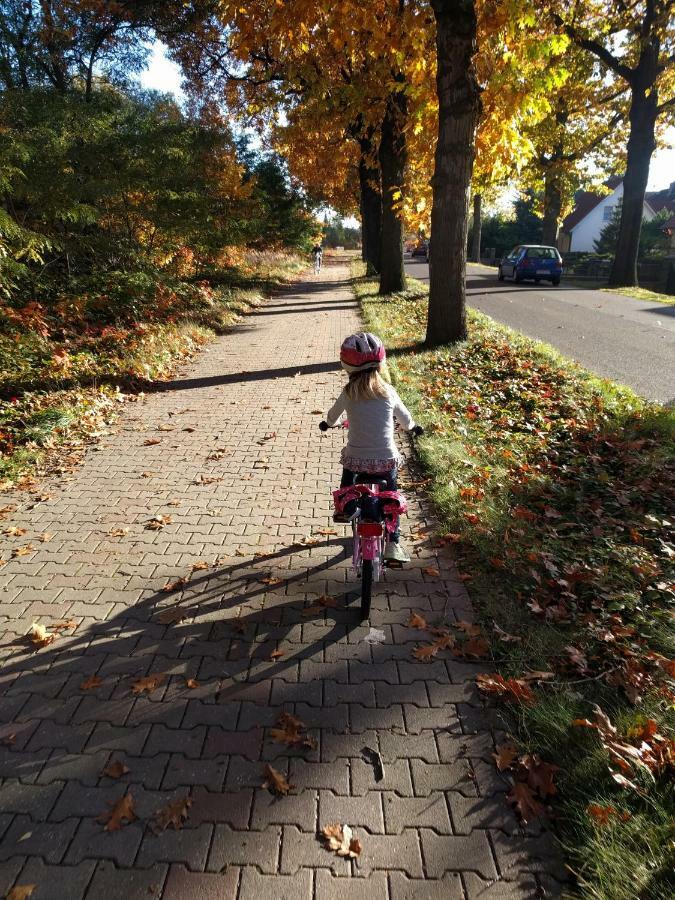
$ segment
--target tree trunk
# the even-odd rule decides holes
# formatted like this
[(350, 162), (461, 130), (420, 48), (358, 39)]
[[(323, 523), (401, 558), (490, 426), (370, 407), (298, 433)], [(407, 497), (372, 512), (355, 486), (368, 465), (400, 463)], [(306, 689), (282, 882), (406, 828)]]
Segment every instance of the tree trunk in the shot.
[(657, 118), (658, 96), (656, 87), (652, 86), (651, 90), (647, 95), (647, 88), (638, 80), (632, 85), (631, 102), (629, 115), (630, 133), (627, 148), (627, 162), (623, 185), (623, 195), (618, 239), (609, 281), (610, 286), (633, 286), (638, 284), (637, 264), (645, 194), (648, 180), (651, 157), (655, 149), (655, 127)]
[(382, 215), (381, 238), (380, 279), (379, 294), (384, 295), (405, 290), (406, 282), (403, 261), (403, 223), (400, 209), (407, 156), (404, 128), (407, 112), (407, 98), (401, 90), (389, 96), (382, 126), (379, 150), (379, 158), (382, 182)]
[(482, 195), (476, 192), (473, 197), (473, 225), (472, 242), (471, 261), (479, 263), (480, 261), (482, 218)]
[(544, 245), (556, 247), (562, 202), (561, 192), (552, 172), (547, 171), (545, 176), (544, 199), (544, 206), (542, 230), (542, 242)]
[(431, 220), (431, 253), (429, 306), (426, 340), (430, 346), (466, 338), (465, 285), (469, 192), (474, 156), (475, 131), (480, 110), (480, 89), (474, 72), (473, 57), (476, 51), (476, 15), (473, 0), (431, 0), (436, 21), (437, 87), (439, 106), (438, 131), (434, 174), (432, 179), (433, 201)]
[(359, 163), (360, 203), (362, 230), (362, 258), (367, 266), (367, 274), (375, 275), (380, 273), (382, 216), (382, 198), (380, 188), (380, 172), (372, 141), (372, 128), (366, 136), (359, 138), (361, 153)]

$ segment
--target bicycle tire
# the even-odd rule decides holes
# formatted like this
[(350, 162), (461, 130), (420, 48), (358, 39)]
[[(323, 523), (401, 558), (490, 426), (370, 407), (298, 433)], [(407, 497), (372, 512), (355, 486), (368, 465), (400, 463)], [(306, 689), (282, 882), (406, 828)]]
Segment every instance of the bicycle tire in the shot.
[(361, 598), (361, 619), (364, 620), (368, 618), (370, 613), (373, 581), (373, 560), (363, 560), (361, 578), (362, 585)]

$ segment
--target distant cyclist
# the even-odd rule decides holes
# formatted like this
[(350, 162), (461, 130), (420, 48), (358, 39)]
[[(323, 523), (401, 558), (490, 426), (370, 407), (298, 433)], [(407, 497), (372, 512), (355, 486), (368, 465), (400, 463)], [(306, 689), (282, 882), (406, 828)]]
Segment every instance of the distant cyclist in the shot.
[(312, 249), (312, 252), (314, 260), (314, 273), (317, 274), (320, 272), (322, 261), (323, 249), (321, 244), (317, 242)]

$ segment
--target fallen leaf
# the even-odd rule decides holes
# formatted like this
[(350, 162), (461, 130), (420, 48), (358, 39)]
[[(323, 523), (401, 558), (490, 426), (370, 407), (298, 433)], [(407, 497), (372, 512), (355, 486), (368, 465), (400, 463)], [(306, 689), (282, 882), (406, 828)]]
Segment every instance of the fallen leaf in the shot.
[(189, 809), (192, 804), (192, 801), (189, 795), (169, 803), (155, 812), (153, 816), (153, 830), (158, 831), (165, 831), (169, 826), (176, 830), (180, 830), (187, 819), (189, 815)]
[(102, 771), (102, 775), (112, 778), (117, 779), (130, 772), (129, 768), (125, 764), (118, 760), (116, 760), (107, 764), (105, 768)]
[(508, 643), (514, 642), (521, 642), (523, 638), (509, 633), (504, 630), (496, 623), (494, 623), (493, 630), (496, 634), (500, 641)]
[(270, 729), (270, 736), (275, 741), (290, 746), (299, 747), (307, 749), (315, 749), (317, 745), (316, 740), (304, 733), (306, 726), (300, 719), (289, 713), (282, 712), (277, 722), (277, 727)]
[(73, 620), (67, 620), (69, 621), (58, 622), (53, 624), (49, 626), (51, 630), (55, 632), (59, 632), (65, 630), (72, 630), (76, 629), (79, 623)]
[(607, 825), (610, 819), (616, 812), (615, 808), (611, 805), (607, 806), (602, 806), (598, 804), (589, 804), (586, 809), (587, 814), (595, 821), (595, 823), (602, 826)]
[(187, 678), (186, 681), (186, 687), (189, 689), (196, 689), (200, 687), (200, 684), (196, 679), (192, 678)]
[(92, 690), (97, 688), (103, 684), (103, 679), (95, 675), (91, 675), (91, 676), (80, 684), (80, 690), (86, 690), (84, 691)]
[(180, 578), (173, 582), (167, 582), (162, 589), (164, 592), (169, 593), (174, 592), (179, 590), (183, 587), (188, 584), (188, 580), (185, 578)]
[(45, 533), (40, 534), (39, 539), (42, 542), (48, 542), (52, 540), (55, 534), (47, 532), (43, 532)]
[(440, 573), (438, 569), (434, 567), (429, 566), (422, 569), (423, 573), (431, 577), (435, 577), (436, 578), (440, 577)]
[(421, 630), (425, 630), (428, 628), (428, 624), (423, 616), (415, 612), (411, 611), (407, 623), (407, 627)]
[(508, 744), (510, 745), (502, 745), (497, 748), (496, 752), (492, 754), (499, 771), (504, 771), (509, 769), (516, 758), (518, 754), (518, 752), (515, 746)]
[(151, 693), (158, 688), (165, 678), (165, 674), (158, 673), (153, 675), (142, 677), (132, 684), (132, 692), (135, 694), (141, 694), (145, 692)]
[(222, 476), (211, 476), (200, 474), (192, 483), (195, 485), (207, 485), (219, 482), (223, 480)]
[(323, 415), (323, 411), (321, 410), (312, 410), (311, 414), (314, 415)]
[(157, 617), (157, 621), (161, 624), (169, 625), (170, 624), (176, 624), (182, 622), (192, 614), (191, 610), (179, 607), (171, 607), (161, 611)]
[(455, 647), (456, 641), (455, 637), (448, 633), (441, 633), (434, 642), (435, 646), (436, 646), (440, 649), (452, 649)]
[(324, 536), (333, 536), (338, 534), (335, 530), (327, 528), (323, 528), (325, 529), (320, 529), (314, 532), (315, 535)]
[(7, 536), (17, 537), (26, 534), (27, 529), (14, 526), (10, 526), (3, 530), (3, 534)]
[(173, 431), (175, 426), (163, 423), (158, 426), (158, 430), (164, 432), (166, 432)]
[(438, 653), (439, 648), (437, 644), (434, 643), (415, 647), (411, 654), (420, 661), (427, 662), (431, 662), (433, 657)]
[(37, 623), (33, 623), (28, 634), (30, 642), (36, 647), (41, 648), (48, 646), (53, 643), (57, 638), (57, 634), (50, 633), (45, 626)]
[(126, 527), (122, 528), (118, 528), (111, 530), (108, 534), (112, 537), (122, 537), (128, 534), (130, 529)]
[(105, 823), (104, 831), (113, 831), (120, 830), (125, 821), (129, 824), (134, 821), (137, 817), (134, 810), (134, 802), (131, 793), (128, 792), (114, 804), (110, 804), (111, 809), (101, 814), (96, 820), (102, 824)]
[(191, 565), (191, 571), (198, 571), (205, 570), (210, 568), (210, 564), (205, 561), (199, 561)]
[(285, 655), (285, 651), (279, 649), (275, 649), (270, 655), (270, 660), (275, 660), (280, 658)]
[(489, 650), (489, 642), (483, 637), (472, 637), (465, 641), (458, 652), (463, 656), (470, 656), (478, 658), (486, 656)]
[(294, 788), (294, 785), (289, 784), (285, 776), (272, 767), (271, 765), (267, 764), (264, 769), (263, 773), (266, 780), (262, 785), (263, 788), (268, 790), (272, 793), (280, 796), (284, 796), (288, 794), (290, 790)]
[(337, 604), (337, 599), (327, 595), (323, 595), (318, 598), (309, 606), (303, 609), (302, 612), (302, 616), (310, 616), (322, 611), (327, 608), (334, 608)]
[(538, 795), (544, 799), (555, 794), (557, 789), (553, 782), (555, 775), (559, 770), (558, 766), (542, 761), (540, 757), (536, 754), (529, 754), (520, 758), (520, 763), (527, 771), (527, 783)]
[(529, 786), (523, 782), (516, 782), (506, 798), (518, 811), (524, 823), (527, 823), (533, 819), (541, 816), (545, 812), (545, 808), (536, 797)]
[(143, 442), (143, 446), (150, 446), (157, 445), (161, 443), (161, 439), (157, 438), (148, 438)]
[(0, 745), (7, 747), (12, 747), (16, 742), (16, 738), (17, 736), (15, 731), (4, 736), (0, 741)]
[(25, 885), (17, 885), (10, 889), (6, 896), (6, 900), (28, 900), (34, 892), (37, 886), (36, 884), (27, 884)]
[(571, 662), (581, 674), (586, 673), (588, 664), (586, 656), (583, 653), (579, 648), (572, 646), (567, 646), (565, 649), (569, 657)]
[(506, 679), (499, 674), (492, 675), (486, 674), (480, 674), (476, 676), (476, 682), (479, 689), (483, 692), (490, 695), (502, 697), (506, 700), (512, 700), (524, 703), (534, 703), (535, 697), (529, 685), (522, 679), (516, 679), (512, 678)]
[(361, 843), (353, 837), (353, 832), (350, 826), (346, 825), (333, 824), (327, 826), (322, 829), (321, 835), (324, 841), (325, 848), (334, 852), (339, 856), (349, 858), (357, 858), (362, 851)]
[(274, 586), (284, 583), (284, 580), (275, 576), (270, 575), (260, 579), (260, 583), (267, 585)]
[(36, 551), (37, 549), (30, 543), (21, 547), (15, 548), (12, 551), (12, 557), (19, 557), (27, 555)]
[(451, 623), (453, 627), (464, 632), (468, 636), (479, 636), (481, 632), (480, 626), (461, 620), (460, 620), (454, 623)]
[(146, 529), (155, 530), (160, 530), (166, 525), (172, 522), (172, 515), (158, 515), (160, 516), (155, 516), (148, 520), (145, 525)]

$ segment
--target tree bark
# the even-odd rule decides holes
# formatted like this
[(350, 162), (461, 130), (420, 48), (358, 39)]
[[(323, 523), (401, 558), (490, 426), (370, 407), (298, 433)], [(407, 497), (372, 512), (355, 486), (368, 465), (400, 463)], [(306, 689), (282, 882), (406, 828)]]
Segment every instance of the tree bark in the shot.
[(359, 139), (361, 153), (359, 163), (360, 203), (362, 230), (362, 258), (367, 267), (367, 274), (373, 275), (380, 274), (382, 214), (382, 199), (380, 185), (380, 171), (372, 140), (372, 128), (368, 133)]
[(562, 199), (559, 186), (552, 172), (547, 171), (545, 176), (544, 197), (544, 205), (542, 231), (542, 244), (557, 247), (557, 240), (560, 217), (562, 206)]
[(379, 152), (379, 156), (382, 184), (382, 208), (380, 278), (379, 294), (384, 295), (405, 290), (406, 282), (403, 260), (403, 223), (400, 209), (407, 158), (406, 142), (404, 129), (407, 112), (407, 98), (401, 90), (389, 95), (382, 125)]
[(431, 220), (431, 252), (429, 306), (426, 341), (431, 346), (466, 338), (465, 285), (469, 191), (473, 165), (475, 132), (480, 110), (480, 91), (473, 64), (473, 57), (476, 51), (476, 14), (473, 0), (431, 0), (436, 22), (437, 88), (439, 107), (438, 130), (434, 175), (432, 179), (433, 201)]
[(473, 225), (472, 242), (471, 261), (480, 263), (482, 217), (482, 195), (476, 192), (473, 197)]
[(642, 83), (643, 79), (637, 78), (637, 84), (632, 85), (631, 105), (629, 114), (630, 132), (627, 148), (627, 164), (623, 184), (623, 195), (618, 240), (609, 280), (610, 286), (633, 286), (638, 284), (637, 266), (644, 202), (651, 158), (656, 146), (655, 129), (658, 112), (658, 93), (652, 81), (651, 91)]

